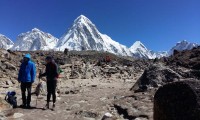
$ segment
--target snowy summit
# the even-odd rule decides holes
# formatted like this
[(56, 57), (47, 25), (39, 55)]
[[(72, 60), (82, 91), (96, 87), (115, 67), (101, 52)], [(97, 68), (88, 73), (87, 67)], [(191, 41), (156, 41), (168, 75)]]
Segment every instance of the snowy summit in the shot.
[(194, 43), (187, 42), (186, 40), (183, 40), (179, 42), (173, 47), (172, 48), (169, 52), (169, 55), (172, 55), (175, 49), (176, 50), (181, 51), (186, 50), (190, 50), (195, 47), (200, 46), (198, 44)]
[(0, 35), (0, 48), (6, 49), (10, 49), (14, 44), (10, 39), (5, 36), (1, 34)]
[(152, 56), (150, 52), (140, 41), (137, 41), (129, 48), (132, 53), (134, 54), (132, 55), (138, 58), (147, 58), (152, 59)]
[(95, 25), (86, 17), (84, 15), (80, 15), (74, 22), (72, 26), (67, 33), (64, 34), (60, 39), (57, 46), (57, 49), (62, 51), (66, 48), (68, 48), (70, 50), (79, 50), (77, 51), (84, 50), (90, 50), (105, 51), (113, 53), (119, 55), (128, 56), (132, 55), (131, 54), (129, 50), (126, 46), (122, 45), (117, 42), (113, 40), (108, 36), (99, 32)]
[(43, 50), (47, 50), (54, 49), (54, 48), (56, 45), (58, 41), (59, 40), (51, 35), (51, 34), (43, 32), (40, 30), (36, 28), (32, 29), (32, 30), (25, 33), (20, 34), (17, 38), (16, 42), (12, 48), (13, 50), (26, 51)]

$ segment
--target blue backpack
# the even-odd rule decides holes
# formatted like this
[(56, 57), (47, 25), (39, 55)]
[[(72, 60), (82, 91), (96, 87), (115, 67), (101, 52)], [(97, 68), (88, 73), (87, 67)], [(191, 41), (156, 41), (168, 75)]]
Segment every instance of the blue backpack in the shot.
[(7, 92), (6, 97), (5, 95), (5, 99), (11, 106), (12, 104), (13, 108), (16, 108), (17, 106), (17, 97), (15, 96), (16, 94), (16, 92), (14, 91), (9, 92), (11, 91)]

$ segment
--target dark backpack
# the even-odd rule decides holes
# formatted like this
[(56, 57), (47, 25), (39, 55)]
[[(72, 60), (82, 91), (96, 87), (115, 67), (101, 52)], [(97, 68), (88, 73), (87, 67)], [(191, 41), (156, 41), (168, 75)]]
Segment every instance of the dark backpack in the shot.
[(16, 108), (17, 106), (17, 97), (15, 96), (16, 94), (16, 92), (14, 91), (10, 92), (7, 92), (6, 97), (5, 95), (5, 99), (11, 106), (12, 104), (13, 108)]

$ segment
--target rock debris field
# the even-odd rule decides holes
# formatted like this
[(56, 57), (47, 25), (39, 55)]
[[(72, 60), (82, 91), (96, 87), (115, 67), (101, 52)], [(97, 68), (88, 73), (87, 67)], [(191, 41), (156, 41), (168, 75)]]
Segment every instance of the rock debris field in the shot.
[[(139, 60), (127, 57), (122, 57), (107, 53), (92, 51), (70, 51), (69, 53), (50, 51), (43, 51), (25, 52), (5, 50), (1, 49), (0, 52), (0, 119), (4, 120), (35, 120), (33, 119), (42, 120), (153, 120), (153, 111), (154, 95), (159, 87), (172, 82), (183, 81), (186, 79), (192, 79), (199, 80), (199, 69), (200, 65), (199, 63), (200, 55), (199, 57), (200, 48), (195, 48), (189, 51), (177, 52), (174, 55), (167, 58), (163, 58), (152, 60)], [(57, 86), (57, 99), (55, 111), (42, 109), (46, 103), (46, 87), (45, 78), (41, 79), (43, 89), (38, 97), (33, 94), (31, 103), (32, 109), (25, 109), (18, 107), (14, 109), (3, 99), (8, 91), (16, 90), (17, 101), (19, 106), (22, 102), (21, 97), (20, 85), (17, 80), (18, 71), (24, 54), (30, 53), (34, 62), (35, 62), (37, 69), (37, 77), (31, 91), (34, 92), (36, 87), (39, 82), (38, 75), (40, 70), (45, 71), (45, 64), (44, 60), (47, 55), (50, 55), (54, 57), (55, 61), (63, 71), (60, 75)], [(111, 61), (106, 61), (102, 60), (107, 56), (111, 57)], [(49, 107), (52, 108), (52, 102)]]

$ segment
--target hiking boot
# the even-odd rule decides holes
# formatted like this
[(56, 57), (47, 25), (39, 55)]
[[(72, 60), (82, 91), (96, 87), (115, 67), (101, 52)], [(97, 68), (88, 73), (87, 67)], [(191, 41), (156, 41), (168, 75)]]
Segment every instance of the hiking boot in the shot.
[(20, 105), (20, 108), (26, 108), (26, 106), (27, 105), (24, 104)]
[(55, 103), (53, 103), (52, 110), (53, 111), (55, 111)]
[(49, 104), (46, 104), (44, 108), (42, 109), (45, 110), (49, 109)]
[(31, 106), (29, 105), (26, 106), (27, 109), (31, 109)]

